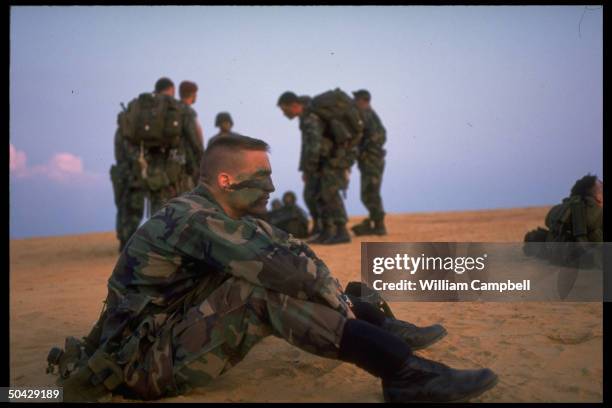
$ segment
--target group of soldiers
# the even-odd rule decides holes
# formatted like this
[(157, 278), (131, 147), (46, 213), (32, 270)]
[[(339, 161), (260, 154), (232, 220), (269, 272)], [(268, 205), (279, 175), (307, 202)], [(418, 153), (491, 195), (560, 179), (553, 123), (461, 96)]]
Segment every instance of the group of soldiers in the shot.
[[(307, 352), (355, 365), (381, 380), (383, 399), (388, 402), (446, 402), (470, 399), (495, 386), (498, 377), (491, 369), (455, 369), (413, 353), (442, 339), (448, 332), (439, 324), (421, 327), (395, 317), (382, 297), (360, 282), (351, 282), (343, 289), (328, 267), (305, 242), (271, 223), (305, 236), (309, 233), (305, 214), (296, 205), (296, 195), (289, 191), (270, 213), (266, 208), (271, 193), (275, 192), (267, 142), (231, 132), (232, 119), (226, 112), (216, 118), (220, 131), (203, 150), (202, 131), (190, 106), (195, 100), (196, 84), (185, 82), (179, 86), (181, 101), (175, 101), (172, 82), (162, 77), (152, 93), (139, 96), (120, 115), (116, 141), (118, 162), (111, 172), (123, 188), (115, 188), (118, 204), (127, 206), (118, 221), (122, 250), (107, 285), (108, 291), (100, 317), (84, 338), (67, 337), (64, 347), (49, 350), (47, 373), (59, 372), (58, 385), (63, 387), (64, 401), (100, 401), (115, 393), (146, 400), (182, 394), (195, 386), (203, 386), (238, 364), (255, 344), (272, 334)], [(350, 241), (346, 227), (346, 213), (339, 191), (346, 189), (351, 165), (357, 160), (362, 173), (362, 193), (371, 215), (354, 229), (356, 234), (385, 234), (384, 213), (379, 195), (384, 159), (384, 128), (368, 104), (370, 97), (366, 91), (355, 92), (355, 100), (337, 89), (310, 99), (286, 91), (277, 103), (288, 118), (299, 117), (303, 148), (300, 160), (307, 206), (314, 219), (314, 242), (326, 244)], [(139, 227), (142, 208), (137, 203), (145, 194), (152, 204), (152, 216)], [(126, 218), (133, 217), (132, 232), (124, 225)], [(172, 141), (159, 142), (160, 134), (167, 135)]]
[[(361, 174), (361, 198), (369, 213), (367, 219), (351, 228), (356, 235), (386, 235), (383, 204), (380, 193), (385, 160), (386, 130), (370, 104), (371, 96), (367, 90), (354, 91), (352, 98), (338, 88), (314, 97), (300, 96), (288, 91), (282, 94), (277, 105), (289, 119), (299, 117), (302, 142), (299, 167), (304, 183), (304, 199), (313, 222), (313, 228), (308, 232), (308, 218), (295, 202), (279, 211), (273, 211), (269, 220), (272, 224), (300, 238), (312, 237), (308, 242), (326, 245), (350, 242), (351, 238), (347, 228), (347, 216), (341, 192), (346, 195), (351, 168), (356, 160)], [(193, 81), (182, 81), (179, 86), (179, 100), (174, 100), (175, 90), (174, 83), (166, 77), (158, 79), (153, 93), (144, 93), (129, 103), (118, 116), (118, 126), (115, 136), (115, 163), (110, 170), (117, 209), (116, 228), (121, 251), (143, 220), (155, 213), (170, 199), (193, 189), (199, 182), (199, 168), (204, 149), (203, 131), (192, 105), (196, 102), (198, 87)], [(214, 121), (220, 131), (208, 140), (208, 147), (219, 137), (240, 135), (232, 131), (233, 121), (229, 112), (220, 112)]]
[[(203, 150), (202, 132), (192, 108), (198, 86), (186, 81), (179, 86), (180, 101), (173, 100), (174, 88), (170, 80), (161, 78), (152, 94), (142, 94), (120, 114), (116, 139), (117, 165), (112, 168), (113, 182), (124, 183), (116, 197), (123, 204), (125, 189), (132, 195), (121, 217), (134, 217), (133, 233), (122, 232), (122, 250), (108, 282), (108, 292), (100, 318), (83, 338), (67, 337), (63, 348), (52, 348), (47, 359), (49, 373), (59, 372), (58, 385), (63, 387), (64, 401), (100, 401), (115, 393), (146, 400), (179, 395), (196, 386), (204, 386), (239, 363), (256, 343), (272, 334), (307, 352), (355, 365), (380, 379), (385, 402), (456, 402), (475, 397), (495, 386), (499, 378), (491, 369), (456, 369), (413, 353), (437, 342), (448, 333), (440, 324), (420, 327), (395, 317), (380, 295), (360, 282), (351, 282), (343, 289), (326, 265), (305, 242), (294, 237), (309, 234), (306, 214), (297, 207), (295, 194), (287, 191), (269, 212), (266, 205), (274, 189), (267, 142), (231, 132), (232, 118), (225, 112), (216, 117), (220, 131)], [(310, 98), (284, 92), (277, 103), (288, 118), (299, 117), (302, 140), (301, 166), (306, 204), (315, 221), (313, 242), (328, 244), (349, 241), (346, 214), (339, 191), (346, 189), (351, 165), (357, 160), (362, 174), (362, 196), (370, 212), (368, 219), (352, 229), (357, 234), (385, 234), (384, 213), (379, 193), (384, 161), (384, 128), (370, 107), (368, 91), (354, 92), (354, 100), (338, 89)], [(577, 181), (567, 199), (549, 211), (544, 228), (527, 233), (526, 242), (602, 242), (603, 183), (591, 174)], [(138, 228), (142, 211), (136, 202), (147, 194), (154, 214)], [(160, 143), (159, 134), (173, 140)]]
[(304, 200), (313, 220), (312, 238), (308, 242), (326, 245), (350, 242), (351, 238), (346, 226), (348, 221), (341, 191), (346, 195), (351, 168), (356, 160), (361, 173), (361, 198), (370, 215), (361, 223), (351, 228), (356, 235), (385, 235), (384, 212), (380, 193), (386, 153), (383, 147), (386, 140), (386, 131), (376, 113), (370, 105), (371, 95), (366, 89), (353, 92), (353, 99), (338, 88), (313, 97), (299, 96), (289, 90), (279, 97), (277, 104), (287, 118), (292, 119), (298, 117), (302, 140), (299, 168), (304, 182)]
[[(193, 189), (199, 183), (199, 168), (204, 149), (203, 131), (192, 105), (196, 102), (198, 89), (197, 84), (191, 81), (182, 81), (179, 86), (179, 100), (175, 99), (175, 85), (169, 78), (163, 77), (156, 82), (153, 93), (144, 93), (130, 102), (118, 115), (114, 144), (116, 164), (111, 166), (110, 172), (115, 202), (117, 208), (116, 229), (120, 252), (143, 220), (158, 211), (167, 200)], [(215, 125), (220, 130), (209, 142), (220, 136), (235, 135), (232, 131), (233, 122), (229, 113), (221, 112), (216, 116)], [(169, 129), (168, 122), (173, 126)]]
[(273, 200), (271, 204), (271, 209), (265, 217), (266, 221), (280, 229), (289, 233), (298, 238), (304, 238), (308, 237), (308, 217), (304, 210), (297, 205), (297, 197), (293, 191), (286, 191), (282, 197), (282, 201), (278, 199)]

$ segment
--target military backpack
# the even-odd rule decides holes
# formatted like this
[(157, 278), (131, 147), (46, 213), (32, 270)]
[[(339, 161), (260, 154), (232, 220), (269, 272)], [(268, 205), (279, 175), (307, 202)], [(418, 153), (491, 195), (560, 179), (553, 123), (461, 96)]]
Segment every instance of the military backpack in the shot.
[(163, 148), (177, 147), (180, 143), (182, 127), (182, 115), (179, 102), (170, 96), (152, 93), (142, 93), (128, 104), (127, 108), (119, 116), (119, 126), (122, 136), (129, 142), (138, 146), (142, 145), (146, 148), (158, 147)]
[(337, 144), (347, 144), (350, 146), (356, 146), (359, 142), (363, 132), (364, 124), (360, 113), (352, 98), (338, 88), (316, 96), (311, 100), (310, 109), (330, 126), (333, 135)]

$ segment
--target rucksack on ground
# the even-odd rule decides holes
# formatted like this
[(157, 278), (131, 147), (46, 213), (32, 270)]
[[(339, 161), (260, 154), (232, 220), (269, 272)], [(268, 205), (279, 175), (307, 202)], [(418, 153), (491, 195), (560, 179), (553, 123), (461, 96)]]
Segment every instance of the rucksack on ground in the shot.
[(127, 108), (119, 117), (119, 125), (122, 136), (129, 142), (139, 146), (143, 144), (144, 148), (159, 147), (177, 147), (180, 142), (182, 123), (182, 117), (179, 102), (170, 96), (151, 93), (142, 93), (128, 104)]

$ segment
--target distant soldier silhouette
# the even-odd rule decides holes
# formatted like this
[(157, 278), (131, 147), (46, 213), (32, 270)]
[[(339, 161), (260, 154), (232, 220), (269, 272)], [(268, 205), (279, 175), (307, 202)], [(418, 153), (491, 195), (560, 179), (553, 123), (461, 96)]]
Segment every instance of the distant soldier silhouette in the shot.
[(268, 222), (286, 232), (289, 233), (298, 238), (306, 238), (308, 235), (308, 218), (305, 212), (296, 203), (296, 196), (293, 191), (284, 192), (282, 205), (278, 208), (273, 210), (268, 213)]
[(386, 131), (379, 117), (370, 104), (371, 96), (368, 90), (360, 90), (353, 93), (356, 104), (362, 114), (364, 121), (364, 133), (359, 145), (358, 164), (361, 175), (361, 199), (369, 212), (369, 217), (359, 224), (351, 228), (356, 235), (386, 235), (384, 220), (385, 213), (380, 192), (385, 162), (385, 156), (386, 152), (383, 146), (386, 140)]
[(208, 142), (207, 146), (210, 146), (213, 142), (215, 140), (219, 137), (227, 136), (238, 135), (238, 133), (232, 132), (232, 129), (234, 124), (231, 115), (227, 112), (221, 112), (216, 115), (215, 122), (215, 127), (219, 128), (219, 132), (212, 137)]

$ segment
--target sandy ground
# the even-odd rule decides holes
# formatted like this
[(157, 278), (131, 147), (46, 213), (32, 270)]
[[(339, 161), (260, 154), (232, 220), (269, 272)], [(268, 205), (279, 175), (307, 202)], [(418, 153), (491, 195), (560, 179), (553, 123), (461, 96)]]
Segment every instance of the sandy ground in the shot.
[[(496, 387), (471, 401), (502, 402), (602, 402), (602, 369), (603, 348), (601, 303), (530, 302), (526, 303), (464, 303), (396, 302), (391, 305), (397, 317), (422, 325), (442, 323), (449, 333), (444, 339), (418, 354), (461, 368), (489, 367), (499, 374), (500, 382)], [(117, 255), (114, 232), (82, 235), (10, 241), (10, 308), (11, 386), (53, 385), (55, 379), (45, 373), (47, 351), (54, 345), (63, 345), (65, 336), (84, 336), (98, 316), (106, 293), (106, 282), (113, 268)], [(256, 345), (244, 361), (206, 387), (196, 389), (187, 395), (162, 401), (197, 402), (212, 401), (383, 402), (379, 380), (351, 365), (314, 356), (291, 346), (279, 339), (271, 337)], [(416, 242), (433, 241), (519, 242), (527, 230), (541, 225), (548, 207), (446, 213), (390, 214), (387, 220), (388, 235), (384, 237), (368, 237), (370, 241)], [(353, 239), (353, 243), (333, 246), (314, 246), (315, 251), (343, 283), (360, 279), (360, 239)], [(113, 401), (124, 400), (117, 395)]]

